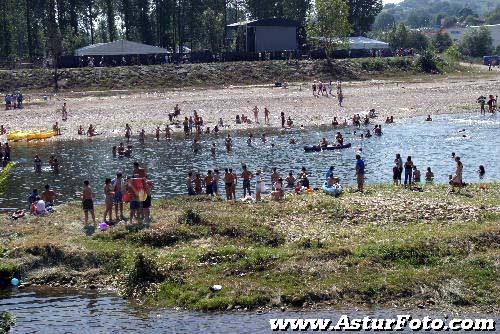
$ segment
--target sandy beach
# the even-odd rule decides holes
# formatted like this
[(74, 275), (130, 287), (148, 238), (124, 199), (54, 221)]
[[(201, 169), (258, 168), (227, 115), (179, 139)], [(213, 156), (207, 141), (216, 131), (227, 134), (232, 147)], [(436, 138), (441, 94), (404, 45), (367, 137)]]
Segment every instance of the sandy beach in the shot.
[[(250, 86), (219, 89), (194, 89), (176, 90), (160, 92), (156, 91), (135, 93), (119, 92), (106, 94), (82, 93), (63, 93), (51, 96), (46, 102), (41, 95), (32, 95), (24, 110), (1, 110), (3, 123), (9, 131), (20, 130), (49, 130), (57, 120), (62, 127), (62, 135), (51, 140), (61, 140), (83, 138), (76, 133), (80, 124), (86, 130), (91, 122), (102, 136), (123, 136), (125, 124), (130, 123), (135, 136), (143, 127), (149, 136), (153, 136), (155, 128), (159, 125), (163, 128), (168, 122), (168, 115), (178, 103), (181, 109), (181, 117), (192, 115), (194, 110), (198, 111), (204, 119), (205, 125), (212, 128), (221, 117), (231, 130), (250, 128), (263, 129), (264, 107), (270, 109), (270, 127), (280, 127), (280, 112), (285, 112), (286, 117), (292, 117), (295, 126), (313, 126), (331, 124), (334, 116), (338, 117), (339, 122), (357, 113), (364, 116), (372, 107), (380, 114), (376, 122), (383, 123), (385, 117), (393, 115), (397, 123), (405, 118), (430, 114), (474, 112), (479, 110), (476, 100), (480, 95), (497, 94), (500, 89), (500, 78), (490, 77), (476, 78), (469, 76), (448, 78), (435, 76), (419, 82), (405, 82), (390, 80), (378, 80), (343, 83), (344, 107), (340, 108), (335, 97), (313, 97), (310, 83), (291, 84), (288, 89), (277, 88), (270, 86)], [(235, 125), (235, 115), (244, 114), (253, 121), (252, 109), (256, 104), (260, 110), (260, 124)], [(69, 118), (65, 123), (61, 121), (61, 107), (64, 102), (68, 104)], [(177, 127), (176, 132), (183, 131)]]

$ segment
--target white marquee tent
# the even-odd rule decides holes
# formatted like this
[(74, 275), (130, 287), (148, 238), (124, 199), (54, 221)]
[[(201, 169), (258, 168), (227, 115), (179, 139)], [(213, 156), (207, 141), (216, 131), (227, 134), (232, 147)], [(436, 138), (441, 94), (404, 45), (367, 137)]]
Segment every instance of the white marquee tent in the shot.
[[(352, 50), (361, 50), (384, 49), (388, 49), (390, 48), (389, 44), (384, 42), (368, 38), (366, 37), (359, 36), (355, 37), (349, 37), (349, 45), (350, 45), (349, 49)], [(316, 39), (321, 41), (325, 41), (327, 39), (324, 37), (318, 37), (314, 39)]]
[(349, 38), (350, 48), (351, 50), (368, 49), (368, 50), (375, 49), (386, 49), (390, 48), (388, 43), (364, 37), (358, 36), (360, 37), (351, 37)]
[(100, 43), (91, 45), (75, 50), (75, 56), (106, 56), (129, 55), (163, 54), (168, 53), (167, 49), (162, 48), (134, 42), (123, 40), (113, 41), (115, 42), (105, 43)]

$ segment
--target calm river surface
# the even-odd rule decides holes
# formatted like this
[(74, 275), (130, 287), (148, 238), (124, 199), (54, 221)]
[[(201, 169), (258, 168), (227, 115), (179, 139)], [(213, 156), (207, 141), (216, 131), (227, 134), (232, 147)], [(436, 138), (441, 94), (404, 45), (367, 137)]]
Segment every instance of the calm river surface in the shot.
[[(231, 167), (240, 173), (242, 164), (247, 164), (251, 170), (262, 169), (269, 186), (271, 167), (277, 167), (282, 176), (293, 170), (295, 175), (303, 165), (310, 171), (312, 186), (319, 186), (325, 171), (332, 164), (344, 183), (354, 184), (355, 153), (361, 147), (367, 168), (367, 183), (391, 182), (393, 161), (396, 153), (401, 153), (404, 160), (410, 154), (424, 176), (426, 167), (431, 166), (436, 177), (436, 182), (443, 183), (448, 181), (448, 176), (454, 172), (455, 165), (451, 158), (451, 151), (461, 156), (464, 164), (464, 178), (466, 182), (479, 182), (477, 171), (480, 164), (486, 167), (485, 181), (500, 180), (500, 115), (463, 114), (434, 116), (434, 122), (425, 122), (423, 118), (414, 119), (401, 124), (383, 125), (384, 136), (361, 140), (358, 133), (354, 135), (354, 129), (343, 129), (345, 141), (353, 144), (352, 149), (314, 153), (304, 153), (303, 145), (317, 144), (323, 136), (333, 141), (334, 131), (308, 129), (269, 136), (267, 144), (261, 143), (260, 136), (264, 130), (254, 131), (255, 145), (247, 146), (246, 137), (235, 137), (233, 153), (225, 153), (223, 136), (202, 139), (203, 150), (194, 155), (190, 140), (159, 141), (149, 137), (143, 146), (135, 138), (132, 142), (134, 149), (133, 158), (114, 158), (111, 153), (111, 146), (119, 144), (122, 138), (51, 142), (13, 143), (12, 158), (17, 162), (5, 193), (0, 197), (0, 209), (27, 207), (27, 198), (32, 188), (42, 189), (45, 184), (51, 184), (59, 195), (58, 202), (78, 199), (83, 179), (91, 180), (99, 202), (103, 200), (102, 189), (105, 177), (113, 177), (118, 169), (126, 175), (131, 173), (133, 161), (138, 161), (147, 165), (150, 176), (155, 183), (153, 198), (161, 198), (185, 193), (184, 178), (188, 170), (205, 172), (209, 169)], [(60, 164), (60, 174), (54, 175), (46, 165), (50, 155), (55, 155)], [(33, 156), (38, 153), (45, 164), (42, 174), (33, 173)], [(209, 148), (212, 142), (217, 143), (218, 151), (213, 157)], [(290, 138), (296, 138), (297, 144), (289, 145)]]
[(112, 294), (103, 294), (52, 289), (45, 293), (39, 290), (11, 292), (0, 291), (0, 311), (9, 311), (16, 317), (16, 324), (11, 333), (34, 333), (49, 334), (72, 333), (162, 333), (174, 334), (209, 333), (220, 334), (251, 333), (274, 333), (270, 330), (269, 319), (282, 318), (324, 318), (336, 321), (344, 314), (349, 316), (362, 318), (366, 316), (381, 318), (392, 318), (399, 314), (404, 315), (408, 314), (415, 318), (421, 318), (428, 316), (435, 318), (443, 318), (444, 314), (422, 310), (407, 311), (391, 309), (381, 310), (334, 310), (330, 311), (284, 312), (277, 311), (261, 313), (251, 312), (205, 313), (167, 310), (159, 309), (149, 310), (135, 306)]

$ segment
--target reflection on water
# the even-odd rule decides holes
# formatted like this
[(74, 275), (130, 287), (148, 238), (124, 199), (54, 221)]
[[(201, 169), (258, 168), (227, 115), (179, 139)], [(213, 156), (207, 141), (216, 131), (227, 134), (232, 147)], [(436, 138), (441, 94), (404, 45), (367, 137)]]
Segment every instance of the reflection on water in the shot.
[(178, 333), (188, 334), (193, 333), (215, 333), (219, 334), (248, 333), (273, 333), (269, 326), (269, 319), (280, 318), (326, 318), (336, 320), (343, 314), (362, 318), (366, 316), (382, 318), (392, 318), (399, 314), (408, 314), (414, 317), (422, 318), (426, 316), (443, 318), (443, 314), (420, 310), (407, 311), (391, 309), (373, 310), (341, 310), (298, 312), (282, 312), (276, 311), (261, 313), (253, 312), (207, 313), (167, 310), (149, 310), (132, 305), (126, 301), (112, 294), (102, 294), (52, 289), (48, 292), (34, 290), (14, 293), (0, 292), (0, 311), (9, 311), (16, 317), (16, 323), (12, 333), (35, 333), (48, 334), (71, 333)]
[[(391, 182), (394, 155), (399, 152), (404, 157), (410, 154), (423, 175), (427, 166), (432, 167), (437, 182), (445, 183), (454, 170), (454, 163), (451, 159), (451, 151), (462, 157), (464, 165), (464, 178), (466, 182), (478, 182), (477, 170), (480, 164), (486, 167), (485, 181), (500, 180), (500, 156), (499, 151), (500, 121), (497, 115), (475, 115), (443, 115), (434, 117), (433, 123), (418, 119), (402, 124), (383, 125), (384, 136), (361, 140), (352, 128), (343, 130), (345, 142), (353, 142), (353, 149), (315, 153), (305, 153), (302, 146), (318, 143), (324, 136), (333, 141), (334, 131), (306, 130), (269, 136), (269, 140), (265, 145), (259, 140), (261, 131), (255, 133), (257, 138), (254, 146), (248, 146), (245, 137), (235, 137), (233, 153), (225, 153), (223, 136), (202, 140), (203, 150), (195, 155), (191, 150), (191, 141), (183, 140), (156, 142), (152, 137), (143, 145), (134, 140), (134, 153), (131, 159), (112, 158), (111, 147), (118, 144), (121, 139), (99, 139), (61, 142), (17, 143), (13, 145), (13, 159), (19, 163), (12, 171), (12, 181), (0, 200), (0, 208), (25, 207), (29, 193), (32, 188), (42, 189), (46, 183), (51, 184), (60, 195), (62, 201), (79, 198), (82, 181), (89, 178), (98, 194), (98, 200), (103, 200), (102, 189), (105, 177), (113, 177), (118, 170), (130, 175), (133, 160), (148, 164), (149, 174), (155, 182), (153, 197), (160, 198), (185, 193), (184, 184), (185, 173), (190, 170), (204, 172), (209, 169), (231, 167), (240, 173), (242, 164), (246, 163), (252, 171), (261, 168), (269, 180), (271, 168), (276, 166), (282, 175), (291, 171), (298, 172), (303, 165), (311, 172), (312, 185), (319, 186), (321, 177), (330, 165), (336, 166), (336, 171), (345, 183), (354, 183), (354, 155), (361, 147), (367, 167), (367, 183)], [(41, 174), (33, 174), (33, 157), (38, 153), (46, 165), (51, 154), (59, 159), (60, 173), (56, 176), (46, 168)], [(214, 157), (210, 152), (211, 142), (217, 143), (218, 151)], [(292, 137), (298, 141), (296, 145), (288, 144)]]

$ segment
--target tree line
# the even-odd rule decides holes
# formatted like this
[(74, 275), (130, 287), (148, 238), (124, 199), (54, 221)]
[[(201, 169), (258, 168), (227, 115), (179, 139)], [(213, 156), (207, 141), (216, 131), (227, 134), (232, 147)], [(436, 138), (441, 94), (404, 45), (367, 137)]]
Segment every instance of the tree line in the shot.
[[(87, 45), (124, 39), (159, 46), (174, 51), (187, 47), (193, 50), (209, 50), (215, 52), (224, 51), (228, 46), (225, 40), (225, 28), (227, 24), (249, 19), (257, 19), (275, 17), (295, 20), (305, 27), (315, 9), (317, 0), (0, 0), (0, 57), (4, 58), (32, 60), (55, 55), (73, 54), (74, 50)], [(347, 19), (350, 24), (349, 34), (363, 35), (370, 31), (376, 17), (382, 9), (382, 0), (326, 0), (334, 2), (344, 2), (348, 7)]]

